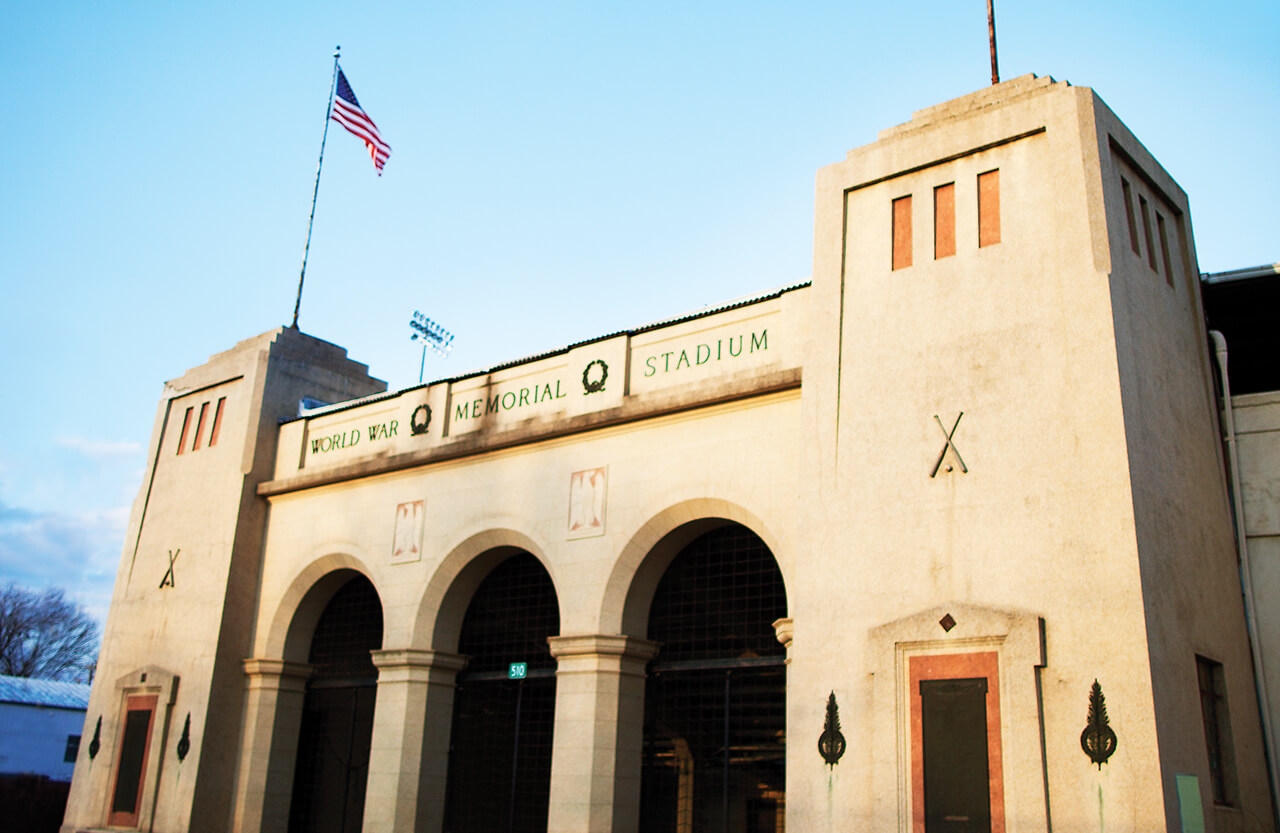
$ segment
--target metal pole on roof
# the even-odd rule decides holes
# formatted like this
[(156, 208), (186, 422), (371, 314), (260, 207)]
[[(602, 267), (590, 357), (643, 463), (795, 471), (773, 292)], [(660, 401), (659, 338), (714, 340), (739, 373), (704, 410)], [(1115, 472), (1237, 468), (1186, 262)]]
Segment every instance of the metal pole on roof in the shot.
[(999, 84), (999, 79), (995, 28), (994, 9), (994, 0), (987, 0), (988, 22), (989, 37), (992, 80), (992, 85)]

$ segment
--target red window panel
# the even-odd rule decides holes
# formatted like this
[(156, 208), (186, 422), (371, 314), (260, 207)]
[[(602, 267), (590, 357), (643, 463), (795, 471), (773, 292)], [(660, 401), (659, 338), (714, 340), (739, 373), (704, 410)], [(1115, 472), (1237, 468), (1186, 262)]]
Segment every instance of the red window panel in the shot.
[(999, 170), (993, 170), (978, 175), (978, 200), (979, 246), (983, 247), (998, 244), (1001, 240), (1000, 199), (999, 186)]
[(220, 432), (220, 428), (226, 397), (220, 397), (217, 402), (214, 415), (210, 439), (208, 445), (211, 447), (217, 444)]
[(185, 412), (181, 433), (176, 453), (180, 456), (184, 452), (186, 445), (191, 419), (193, 408), (188, 407)]
[(194, 451), (200, 449), (202, 436), (206, 424), (209, 402), (203, 402), (200, 408), (192, 449)]
[(912, 197), (909, 195), (892, 200), (892, 269), (895, 270), (911, 266), (912, 262)]
[(954, 182), (934, 188), (934, 258), (938, 259), (954, 255), (956, 251), (955, 228), (955, 193)]

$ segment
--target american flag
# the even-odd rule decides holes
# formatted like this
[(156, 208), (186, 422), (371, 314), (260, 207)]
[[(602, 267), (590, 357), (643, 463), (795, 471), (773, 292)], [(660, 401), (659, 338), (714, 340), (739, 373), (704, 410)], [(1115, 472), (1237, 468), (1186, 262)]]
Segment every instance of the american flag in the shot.
[(357, 99), (342, 70), (339, 67), (331, 117), (351, 133), (363, 140), (369, 151), (379, 177), (390, 154), (391, 149), (382, 139), (376, 126), (360, 106)]

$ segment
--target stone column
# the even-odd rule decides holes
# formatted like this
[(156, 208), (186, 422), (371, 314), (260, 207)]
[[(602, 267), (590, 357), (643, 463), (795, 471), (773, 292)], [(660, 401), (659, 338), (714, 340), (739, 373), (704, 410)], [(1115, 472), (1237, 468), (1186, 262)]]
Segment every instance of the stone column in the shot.
[(638, 832), (646, 662), (657, 654), (657, 643), (619, 635), (584, 635), (549, 637), (550, 651), (558, 659), (555, 722), (548, 829), (561, 833), (634, 833)]
[(436, 833), (442, 829), (454, 690), (456, 673), (466, 665), (466, 658), (456, 654), (414, 649), (373, 650), (373, 664), (379, 669), (363, 824), (365, 833), (392, 831)]
[(297, 746), (307, 681), (312, 671), (311, 665), (274, 659), (252, 658), (243, 661), (247, 690), (244, 725), (233, 818), (233, 830), (237, 833), (256, 833), (269, 830), (287, 830)]

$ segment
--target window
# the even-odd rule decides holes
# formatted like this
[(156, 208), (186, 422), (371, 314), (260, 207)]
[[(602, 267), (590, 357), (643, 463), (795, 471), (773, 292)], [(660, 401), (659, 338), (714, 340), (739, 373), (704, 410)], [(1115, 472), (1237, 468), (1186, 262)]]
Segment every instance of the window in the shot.
[(1134, 253), (1140, 255), (1140, 247), (1133, 206), (1131, 186), (1127, 180), (1122, 177), (1121, 182), (1127, 222), (1131, 247)]
[(1208, 757), (1211, 786), (1215, 804), (1235, 805), (1235, 770), (1222, 664), (1197, 655), (1196, 660), (1199, 691)]
[(892, 269), (895, 270), (912, 266), (912, 197), (909, 195), (892, 200)]
[(74, 763), (78, 755), (81, 737), (80, 735), (68, 735), (64, 755), (64, 763)]
[(188, 435), (193, 408), (188, 407), (185, 412), (181, 433), (176, 453), (180, 455), (184, 452)]
[(1139, 199), (1144, 238), (1147, 254), (1148, 264), (1153, 271), (1158, 271), (1157, 263), (1153, 244), (1150, 219), (1150, 212), (1148, 203), (1145, 198), (1140, 196)]
[(955, 193), (954, 182), (934, 188), (934, 256), (936, 260), (956, 254), (955, 228)]
[(220, 397), (217, 402), (212, 426), (210, 439), (208, 444), (210, 447), (215, 446), (219, 438), (221, 421), (226, 397)]
[(198, 419), (192, 451), (198, 450), (201, 446), (201, 438), (205, 426), (209, 403), (204, 401), (201, 406)]
[(1174, 283), (1173, 274), (1172, 263), (1170, 255), (1169, 245), (1164, 217), (1158, 212), (1156, 214), (1158, 235), (1165, 269), (1165, 274), (1168, 285), (1172, 287)]
[(979, 231), (979, 247), (983, 247), (998, 244), (1001, 238), (999, 183), (999, 169), (978, 174), (978, 209)]

